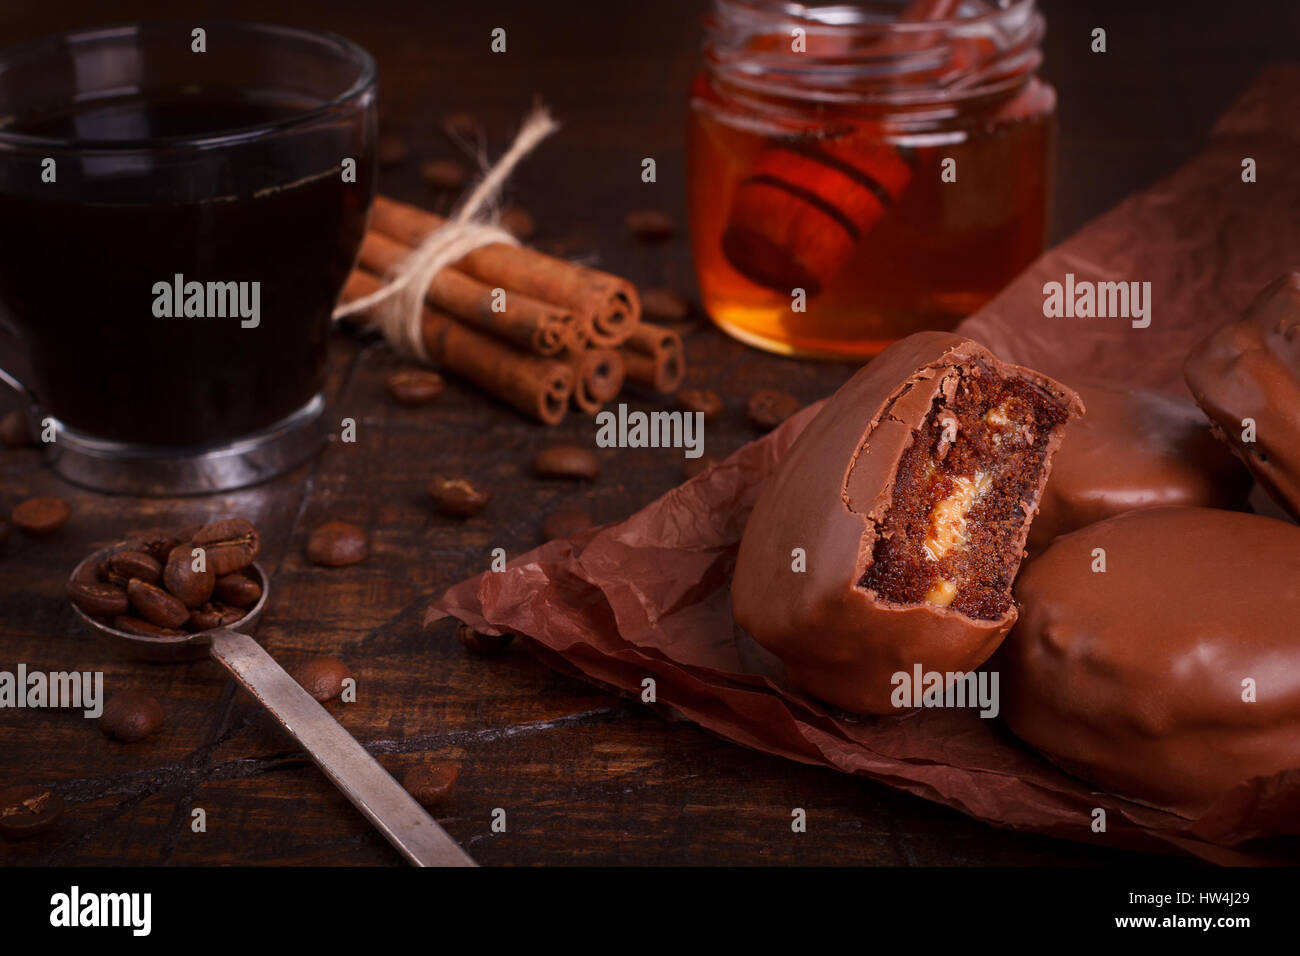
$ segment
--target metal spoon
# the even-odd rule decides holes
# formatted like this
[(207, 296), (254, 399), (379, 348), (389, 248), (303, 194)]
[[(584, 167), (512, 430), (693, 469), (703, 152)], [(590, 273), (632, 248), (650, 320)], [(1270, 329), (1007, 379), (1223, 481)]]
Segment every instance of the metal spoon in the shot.
[[(291, 678), (253, 638), (228, 626), (170, 637), (148, 637), (125, 632), (90, 617), (73, 605), (83, 622), (98, 636), (135, 657), (165, 661), (192, 659), (208, 655), (221, 664), (300, 744), (331, 781), (410, 863), (419, 866), (477, 866), (473, 861), (427, 813), (322, 706)], [(259, 618), (269, 597), (269, 579), (256, 562), (250, 568), (260, 580), (262, 591), (260, 600), (235, 624), (248, 628)], [(73, 573), (78, 580), (89, 562), (102, 560), (113, 550), (108, 547), (85, 558)]]

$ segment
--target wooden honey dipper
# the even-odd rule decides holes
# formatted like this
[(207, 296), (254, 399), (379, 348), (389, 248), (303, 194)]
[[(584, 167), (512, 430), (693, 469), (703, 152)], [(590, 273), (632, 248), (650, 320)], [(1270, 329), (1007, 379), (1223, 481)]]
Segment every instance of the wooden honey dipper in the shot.
[[(801, 288), (809, 298), (815, 296), (840, 272), (860, 240), (898, 199), (911, 179), (911, 167), (895, 147), (878, 139), (846, 137), (820, 140), (789, 140), (774, 144), (762, 152), (736, 190), (720, 243), (730, 265), (755, 284), (787, 294)], [(949, 18), (963, 0), (913, 0), (899, 15), (900, 22), (922, 22)], [(880, 51), (898, 52), (924, 41), (924, 35), (910, 34), (880, 41)]]

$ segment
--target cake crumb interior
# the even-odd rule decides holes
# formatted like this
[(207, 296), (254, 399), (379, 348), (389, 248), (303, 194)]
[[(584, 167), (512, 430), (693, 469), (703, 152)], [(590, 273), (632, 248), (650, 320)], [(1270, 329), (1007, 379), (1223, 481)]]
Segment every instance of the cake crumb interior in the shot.
[(1017, 539), (1046, 461), (1047, 444), (1054, 431), (1065, 422), (1068, 412), (1061, 402), (1034, 383), (1018, 377), (1003, 377), (982, 361), (959, 369), (951, 400), (940, 394), (899, 462), (890, 505), (880, 526), (871, 564), (859, 584), (892, 603), (944, 605), (975, 619), (999, 619), (1011, 605), (1011, 584), (1022, 557)]

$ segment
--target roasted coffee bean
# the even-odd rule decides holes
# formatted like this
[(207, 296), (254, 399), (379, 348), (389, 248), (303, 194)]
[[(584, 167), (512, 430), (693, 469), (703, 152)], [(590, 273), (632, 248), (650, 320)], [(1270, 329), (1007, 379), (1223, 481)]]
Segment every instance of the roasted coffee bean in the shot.
[(799, 410), (801, 403), (794, 395), (770, 389), (760, 389), (751, 394), (747, 402), (747, 415), (752, 424), (766, 430), (774, 428)]
[(626, 217), (627, 225), (637, 239), (647, 242), (658, 242), (668, 239), (674, 234), (676, 226), (673, 218), (665, 212), (647, 209), (630, 211)]
[(662, 288), (650, 288), (642, 291), (640, 295), (643, 313), (646, 317), (663, 321), (679, 322), (689, 317), (692, 311), (690, 301), (675, 291)]
[(322, 656), (310, 660), (299, 666), (294, 672), (295, 679), (317, 701), (323, 702), (336, 698), (342, 693), (344, 681), (353, 676), (345, 664), (337, 658), (329, 656)]
[(128, 546), (122, 550), (143, 551), (158, 562), (160, 566), (165, 564), (172, 549), (182, 542), (176, 537), (161, 529), (156, 528), (134, 532), (128, 535)]
[(192, 540), (195, 546), (205, 549), (207, 567), (218, 577), (240, 570), (252, 564), (260, 552), (261, 539), (258, 530), (244, 518), (230, 518), (207, 524), (194, 533)]
[(130, 550), (116, 552), (107, 558), (109, 569), (129, 579), (137, 579), (155, 585), (160, 583), (162, 576), (162, 565), (147, 552)]
[(0, 790), (0, 832), (7, 836), (15, 837), (38, 833), (51, 827), (64, 812), (65, 802), (51, 790), (33, 785), (15, 785)]
[(15, 410), (0, 418), (0, 441), (5, 447), (13, 449), (26, 447), (32, 443), (28, 422), (25, 415), (20, 411)]
[(491, 635), (476, 630), (462, 622), (457, 625), (456, 634), (457, 638), (465, 649), (478, 656), (491, 656), (503, 652), (513, 639), (514, 635), (508, 632), (500, 635)]
[(64, 499), (50, 496), (28, 498), (13, 509), (10, 519), (13, 525), (29, 535), (37, 536), (53, 533), (63, 526), (70, 514), (70, 507)]
[(716, 466), (718, 462), (714, 458), (707, 456), (702, 456), (695, 459), (686, 458), (684, 462), (683, 471), (687, 480)]
[(464, 185), (468, 177), (467, 171), (461, 163), (448, 159), (440, 159), (425, 162), (420, 165), (419, 170), (420, 177), (428, 184), (436, 189), (449, 191), (457, 189)]
[(69, 580), (65, 589), (68, 597), (77, 607), (92, 617), (113, 617), (126, 614), (130, 608), (127, 593), (123, 588), (104, 583)]
[(254, 579), (241, 573), (233, 573), (217, 579), (215, 583), (214, 594), (220, 601), (238, 608), (248, 608), (257, 603), (262, 593), (261, 585)]
[(210, 601), (192, 611), (185, 625), (193, 631), (203, 631), (221, 627), (229, 627), (238, 623), (248, 614), (245, 609), (225, 604), (219, 601)]
[(330, 521), (319, 526), (310, 534), (306, 547), (306, 556), (314, 564), (331, 567), (348, 566), (364, 561), (369, 552), (369, 539), (365, 530), (354, 524), (340, 521)]
[(713, 390), (704, 389), (682, 388), (676, 394), (676, 404), (682, 410), (688, 412), (701, 412), (706, 420), (713, 419), (723, 411), (724, 405), (720, 397)]
[(137, 742), (154, 733), (163, 723), (165, 716), (163, 708), (158, 700), (149, 695), (133, 691), (126, 691), (112, 695), (104, 705), (103, 712), (98, 722), (100, 730), (108, 737), (124, 742)]
[(491, 500), (491, 492), (482, 488), (467, 478), (436, 475), (426, 484), (426, 491), (441, 513), (455, 517), (470, 517), (482, 511)]
[(533, 470), (539, 477), (555, 477), (593, 479), (600, 473), (600, 462), (595, 453), (586, 448), (570, 445), (555, 445), (541, 450), (533, 460)]
[(438, 373), (425, 369), (411, 368), (396, 371), (387, 376), (385, 384), (389, 395), (400, 404), (414, 406), (429, 404), (441, 395), (445, 387), (444, 379)]
[(547, 517), (542, 526), (542, 532), (544, 540), (548, 541), (571, 537), (594, 526), (594, 521), (590, 514), (580, 510), (569, 509), (555, 512)]
[(164, 637), (185, 636), (186, 632), (180, 629), (157, 626), (144, 619), (128, 615), (120, 615), (113, 619), (112, 624), (114, 628), (136, 636), (151, 637)]
[(200, 606), (210, 598), (214, 590), (216, 576), (210, 562), (211, 555), (205, 552), (203, 570), (196, 572), (193, 551), (197, 546), (190, 542), (176, 546), (170, 553), (163, 570), (163, 583), (166, 589), (188, 607), (192, 608)]
[(206, 631), (222, 626), (221, 613), (209, 602), (192, 610), (189, 619), (185, 626), (194, 631)]
[(525, 210), (519, 207), (510, 207), (501, 214), (500, 226), (521, 242), (527, 240), (533, 236), (536, 230), (536, 225), (533, 216)]
[(77, 582), (88, 583), (102, 583), (101, 573), (102, 564), (99, 560), (88, 559), (78, 564), (70, 576), (69, 583)]
[(452, 796), (459, 773), (458, 766), (447, 764), (421, 764), (408, 771), (403, 778), (402, 785), (414, 799), (423, 806), (430, 807), (444, 803)]
[(202, 524), (193, 524), (177, 531), (174, 536), (178, 544), (183, 544), (192, 542), (194, 537), (203, 526)]
[(457, 140), (468, 140), (479, 136), (482, 131), (482, 125), (474, 115), (466, 111), (456, 111), (443, 116), (442, 125), (448, 135)]
[(159, 587), (133, 578), (127, 585), (127, 594), (131, 604), (141, 617), (160, 627), (173, 628), (178, 627), (190, 617), (189, 609), (181, 600)]
[(242, 620), (248, 612), (245, 609), (215, 601), (209, 603), (219, 616), (219, 622), (220, 626), (231, 626)]
[(381, 166), (391, 166), (403, 164), (408, 158), (409, 150), (405, 141), (401, 136), (389, 133), (379, 135), (376, 146), (377, 160)]

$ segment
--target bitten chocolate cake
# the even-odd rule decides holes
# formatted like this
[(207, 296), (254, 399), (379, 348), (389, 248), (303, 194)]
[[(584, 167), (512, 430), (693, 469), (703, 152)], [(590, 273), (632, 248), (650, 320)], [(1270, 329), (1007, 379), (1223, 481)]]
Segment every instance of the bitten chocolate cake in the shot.
[(1184, 376), (1195, 398), (1213, 424), (1215, 434), (1237, 454), (1266, 491), (1295, 518), (1300, 521), (1300, 271), (1282, 276), (1263, 290), (1248, 309), (1244, 318), (1216, 330), (1190, 353), (1184, 363)]
[(1166, 508), (1129, 512), (1060, 537), (1020, 575), (1014, 589), (1022, 616), (994, 662), (1002, 672), (1002, 711), (1010, 729), (1064, 769), (1120, 795), (1196, 816), (1228, 789), (1252, 777), (1300, 767), (1300, 646), (1295, 625), (1300, 619), (1300, 527), (1264, 516), (1202, 508)]
[(892, 345), (843, 386), (808, 426), (763, 489), (743, 535), (732, 585), (733, 614), (739, 624), (784, 662), (790, 681), (835, 705), (856, 712), (893, 713), (891, 676), (914, 667), (945, 672), (972, 671), (990, 655), (1016, 618), (1009, 591), (1063, 425), (1083, 411), (1076, 394), (1040, 374), (1000, 362), (984, 348), (951, 333), (919, 333)]
[(1075, 383), (1088, 412), (1067, 427), (1028, 537), (1031, 553), (1042, 551), (1055, 537), (1126, 511), (1163, 506), (1199, 506), (1242, 510), (1252, 483), (1249, 473), (1213, 434), (1205, 417), (1193, 402), (1171, 394), (1098, 383)]

